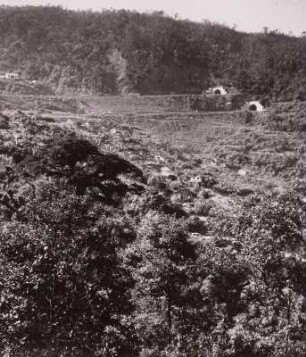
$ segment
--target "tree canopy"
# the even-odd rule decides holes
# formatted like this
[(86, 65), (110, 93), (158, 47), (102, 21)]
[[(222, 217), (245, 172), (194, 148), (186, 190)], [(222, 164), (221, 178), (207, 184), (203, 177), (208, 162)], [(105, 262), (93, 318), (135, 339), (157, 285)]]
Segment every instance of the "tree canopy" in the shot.
[(127, 91), (135, 91), (142, 94), (199, 93), (213, 84), (230, 84), (242, 91), (256, 96), (287, 100), (305, 97), (304, 69), (305, 57), (304, 45), (305, 39), (272, 32), (249, 34), (239, 32), (225, 26), (207, 22), (199, 23), (174, 19), (166, 16), (161, 12), (146, 14), (123, 10), (117, 11), (90, 12), (82, 11), (77, 12), (65, 10), (59, 7), (11, 7), (1, 6), (0, 11), (0, 70), (19, 70), (26, 78), (43, 80), (58, 90), (69, 89), (107, 94), (115, 94)]

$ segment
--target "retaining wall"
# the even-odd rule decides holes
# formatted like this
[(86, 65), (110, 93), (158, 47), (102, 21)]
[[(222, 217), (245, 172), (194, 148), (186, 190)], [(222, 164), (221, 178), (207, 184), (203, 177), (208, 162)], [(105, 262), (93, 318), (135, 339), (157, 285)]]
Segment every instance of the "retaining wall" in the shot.
[(244, 100), (242, 95), (228, 95), (224, 96), (212, 95), (166, 95), (144, 96), (115, 96), (93, 97), (81, 97), (79, 98), (84, 104), (86, 111), (94, 112), (115, 113), (153, 113), (176, 112), (205, 111), (227, 111), (241, 108)]
[(239, 94), (222, 96), (220, 95), (203, 95), (185, 94), (183, 95), (162, 95), (140, 96), (136, 95), (118, 96), (72, 96), (64, 95), (60, 96), (44, 95), (39, 96), (27, 95), (18, 95), (20, 102), (23, 102), (34, 109), (38, 109), (79, 113), (85, 113), (97, 115), (110, 114), (127, 114), (131, 113), (135, 114), (166, 113), (198, 112), (229, 111), (240, 109), (245, 101), (244, 96)]

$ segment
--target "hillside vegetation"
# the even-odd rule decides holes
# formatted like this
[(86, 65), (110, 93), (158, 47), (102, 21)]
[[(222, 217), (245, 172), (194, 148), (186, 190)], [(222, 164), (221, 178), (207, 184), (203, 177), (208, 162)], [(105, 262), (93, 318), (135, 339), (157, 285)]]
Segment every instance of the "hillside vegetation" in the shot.
[(67, 111), (76, 103), (57, 99), (53, 104), (57, 111), (47, 110), (43, 113), (6, 110), (0, 116), (0, 355), (12, 357), (110, 357), (208, 357), (301, 357), (305, 355), (305, 235), (305, 178), (303, 161), (305, 157), (305, 105), (288, 103), (276, 106), (267, 116), (232, 113), (237, 119), (230, 129), (226, 121), (201, 118), (159, 116), (145, 119), (141, 117), (82, 114)]
[[(56, 7), (1, 7), (0, 12), (0, 71), (19, 71), (21, 79), (0, 78), (0, 357), (305, 357), (306, 306), (305, 291), (306, 261), (305, 256), (306, 208), (305, 187), (306, 123), (303, 80), (303, 39), (275, 33), (248, 34), (215, 24), (174, 20), (159, 12), (148, 14), (124, 11), (75, 12)], [(239, 108), (238, 99), (225, 112), (210, 103), (210, 97), (194, 95), (213, 83), (232, 84), (244, 93), (234, 95), (263, 98), (271, 102), (265, 112), (252, 112)], [(200, 105), (198, 97), (203, 97), (205, 103)], [(216, 101), (227, 101), (221, 95)]]
[(271, 32), (256, 34), (246, 34), (221, 25), (209, 23), (194, 23), (189, 21), (175, 20), (159, 12), (144, 14), (129, 11), (77, 12), (65, 10), (59, 7), (11, 7), (1, 6), (0, 11), (0, 71), (19, 70), (24, 78), (42, 80), (57, 90), (72, 90), (110, 94), (137, 92), (141, 94), (188, 93), (199, 93), (213, 83), (232, 84), (245, 93), (251, 93), (256, 97), (283, 100), (300, 99), (305, 98), (305, 76), (303, 75), (304, 39)]

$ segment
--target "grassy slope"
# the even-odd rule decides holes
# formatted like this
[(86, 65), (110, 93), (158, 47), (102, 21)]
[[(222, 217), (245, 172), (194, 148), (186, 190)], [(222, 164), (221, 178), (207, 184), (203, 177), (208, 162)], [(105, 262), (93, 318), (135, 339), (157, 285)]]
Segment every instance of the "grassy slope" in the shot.
[[(304, 108), (303, 103), (291, 107), (287, 105), (276, 107), (272, 114), (267, 113), (250, 116), (244, 112), (214, 113), (186, 113), (150, 115), (142, 116), (137, 114), (111, 115), (97, 115), (98, 107), (90, 108), (90, 101), (83, 103), (83, 113), (78, 115), (79, 101), (69, 101), (63, 98), (49, 99), (50, 108), (43, 108), (42, 114), (38, 115), (38, 121), (56, 121), (52, 125), (66, 126), (71, 130), (93, 141), (102, 148), (119, 154), (142, 168), (148, 177), (160, 174), (162, 167), (167, 167), (178, 176), (177, 185), (170, 184), (174, 187), (186, 187), (194, 191), (193, 178), (206, 172), (210, 173), (216, 177), (219, 183), (212, 191), (219, 205), (226, 207), (230, 203), (240, 203), (240, 197), (253, 191), (271, 189), (278, 191), (291, 187), (296, 183), (301, 174), (303, 157), (305, 150), (299, 127), (284, 131), (284, 125), (291, 120), (300, 121)], [(7, 111), (14, 125), (10, 129), (22, 132), (17, 116), (24, 115), (12, 111)], [(282, 115), (282, 127), (279, 119), (272, 121), (271, 115)], [(186, 205), (192, 208), (196, 203), (198, 196)], [(23, 109), (31, 109), (31, 103), (23, 102)], [(32, 101), (32, 112), (37, 114), (35, 108)], [(97, 114), (91, 115), (92, 109)], [(32, 115), (31, 110), (26, 115)], [(104, 108), (100, 108), (102, 114)]]

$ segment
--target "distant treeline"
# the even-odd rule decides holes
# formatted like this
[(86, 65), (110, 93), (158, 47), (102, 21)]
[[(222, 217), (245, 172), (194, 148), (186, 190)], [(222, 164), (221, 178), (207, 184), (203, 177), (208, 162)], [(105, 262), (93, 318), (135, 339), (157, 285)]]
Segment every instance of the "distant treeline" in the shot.
[(0, 11), (0, 70), (6, 71), (19, 70), (25, 78), (43, 80), (58, 90), (74, 89), (78, 91), (111, 94), (134, 92), (142, 94), (199, 93), (212, 84), (231, 84), (240, 90), (261, 98), (288, 100), (305, 98), (305, 86), (304, 65), (305, 61), (304, 38), (292, 37), (272, 31), (255, 34), (242, 33), (222, 25), (207, 22), (201, 23), (178, 20), (165, 16), (163, 12), (154, 12), (150, 14), (142, 14), (125, 10), (96, 12), (85, 11), (79, 12), (65, 10), (60, 7), (15, 7), (1, 6)]

